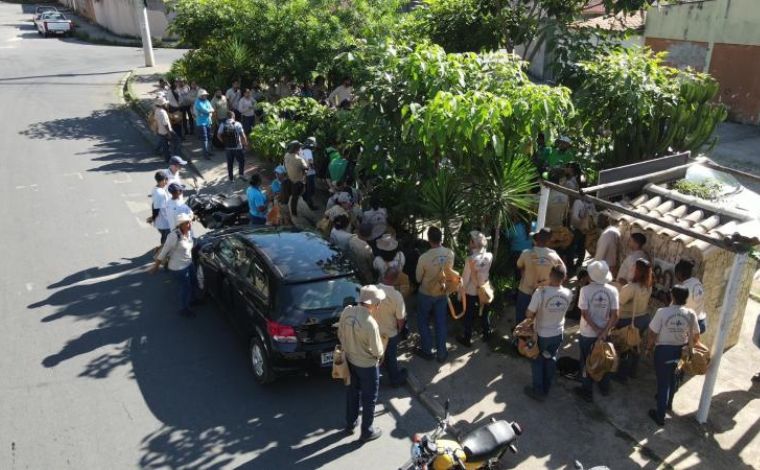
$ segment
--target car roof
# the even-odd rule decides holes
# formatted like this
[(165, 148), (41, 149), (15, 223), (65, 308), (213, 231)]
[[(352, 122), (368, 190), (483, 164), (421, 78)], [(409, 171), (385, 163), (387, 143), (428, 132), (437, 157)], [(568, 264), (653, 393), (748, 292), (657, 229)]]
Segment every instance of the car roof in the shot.
[(237, 232), (237, 235), (242, 238), (264, 256), (272, 269), (286, 282), (303, 282), (347, 276), (355, 272), (353, 265), (347, 256), (336, 247), (323, 238), (317, 232), (305, 231), (294, 228), (281, 229), (275, 228), (260, 228)]

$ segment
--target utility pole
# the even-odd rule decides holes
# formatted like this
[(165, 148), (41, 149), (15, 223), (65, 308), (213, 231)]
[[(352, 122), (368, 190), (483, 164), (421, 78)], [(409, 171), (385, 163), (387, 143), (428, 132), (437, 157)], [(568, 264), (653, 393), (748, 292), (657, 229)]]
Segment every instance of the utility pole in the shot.
[(155, 60), (150, 32), (147, 10), (147, 0), (136, 0), (136, 5), (138, 20), (140, 24), (141, 35), (145, 61), (145, 65), (152, 68), (155, 64)]

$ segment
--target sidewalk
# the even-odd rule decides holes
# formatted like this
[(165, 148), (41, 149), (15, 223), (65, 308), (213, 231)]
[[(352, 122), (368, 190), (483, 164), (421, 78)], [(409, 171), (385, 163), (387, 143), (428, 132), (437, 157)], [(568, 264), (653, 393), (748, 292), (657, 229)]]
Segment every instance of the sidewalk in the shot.
[[(760, 351), (751, 342), (760, 304), (751, 300), (747, 306), (741, 343), (723, 356), (720, 375), (707, 426), (698, 425), (693, 416), (698, 406), (703, 377), (694, 377), (682, 386), (675, 401), (675, 414), (662, 429), (658, 428), (647, 417), (647, 410), (654, 407), (655, 380), (651, 360), (642, 360), (638, 378), (623, 386), (613, 381), (613, 393), (606, 398), (597, 393), (593, 405), (578, 400), (572, 391), (579, 383), (558, 377), (550, 397), (543, 403), (536, 403), (524, 394), (523, 387), (531, 382), (530, 364), (527, 359), (514, 355), (504, 339), (493, 340), (487, 345), (480, 340), (474, 341), (471, 349), (452, 342), (462, 323), (450, 321), (450, 357), (442, 367), (406, 353), (402, 359), (418, 383), (411, 384), (424, 404), (440, 414), (446, 398), (451, 401), (452, 422), (460, 433), (467, 432), (492, 418), (514, 420), (522, 425), (524, 432), (517, 455), (507, 455), (503, 462), (509, 467), (527, 468), (570, 468), (576, 458), (587, 466), (606, 465), (615, 470), (631, 468), (724, 468), (736, 469), (757, 467), (760, 457), (760, 387), (751, 383), (750, 377), (760, 370)], [(568, 325), (561, 356), (578, 357), (576, 323)], [(499, 338), (512, 329), (513, 310), (511, 305), (495, 323)]]

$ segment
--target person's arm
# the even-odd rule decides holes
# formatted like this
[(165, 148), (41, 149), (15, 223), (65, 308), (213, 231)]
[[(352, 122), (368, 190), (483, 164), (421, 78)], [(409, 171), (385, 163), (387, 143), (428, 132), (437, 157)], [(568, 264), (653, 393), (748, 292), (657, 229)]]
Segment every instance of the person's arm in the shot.
[(224, 122), (221, 122), (218, 127), (217, 134), (217, 138), (220, 140), (222, 140), (223, 131), (225, 124)]
[(524, 271), (525, 267), (525, 261), (526, 253), (527, 249), (520, 254), (516, 263), (516, 266), (519, 270)]
[(416, 268), (415, 277), (418, 284), (421, 284), (422, 281), (424, 276), (424, 267), (422, 262), (424, 259), (424, 254), (423, 254), (418, 261)]
[(632, 302), (635, 294), (632, 284), (627, 284), (622, 287), (620, 291), (619, 304), (622, 306)]
[(471, 271), (472, 259), (468, 257), (466, 260), (462, 274), (461, 278), (462, 280), (462, 286), (466, 287), (469, 284), (471, 276), (472, 276)]
[(374, 357), (379, 360), (383, 359), (384, 350), (377, 323), (372, 318), (372, 330), (369, 335), (368, 348), (369, 353)]
[(249, 147), (249, 143), (248, 138), (243, 130), (240, 134), (241, 134), (241, 141), (243, 148), (247, 149)]
[(155, 259), (153, 265), (149, 269), (149, 273), (153, 274), (153, 273), (157, 272), (160, 266), (166, 259), (169, 254), (175, 248), (178, 241), (176, 231), (172, 231), (169, 235), (157, 257)]
[(608, 337), (610, 332), (615, 326), (618, 320), (618, 312), (620, 312), (616, 309), (610, 311), (610, 315), (607, 323), (603, 329), (601, 334), (599, 338), (603, 340)]
[(399, 295), (397, 301), (398, 306), (396, 312), (396, 321), (398, 332), (402, 331), (405, 325), (406, 319), (406, 310), (404, 301), (403, 296)]
[(531, 300), (527, 309), (526, 314), (526, 318), (535, 318), (535, 317), (541, 306), (540, 304), (541, 298), (540, 300), (542, 290), (541, 286), (534, 291), (532, 295)]

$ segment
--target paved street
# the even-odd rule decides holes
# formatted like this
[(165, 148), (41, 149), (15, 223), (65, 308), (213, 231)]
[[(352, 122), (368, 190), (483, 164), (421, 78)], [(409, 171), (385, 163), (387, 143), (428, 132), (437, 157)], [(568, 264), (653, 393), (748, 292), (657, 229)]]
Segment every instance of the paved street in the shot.
[[(156, 231), (142, 222), (148, 216), (153, 173), (162, 166), (144, 140), (129, 125), (118, 106), (117, 82), (130, 70), (141, 65), (142, 53), (140, 49), (89, 45), (69, 39), (41, 39), (20, 5), (0, 3), (0, 97), (5, 121), (0, 130), (3, 153), (0, 163), (0, 218), (2, 225), (0, 284), (0, 348), (0, 469), (234, 468), (286, 468), (389, 469), (401, 464), (407, 457), (410, 433), (432, 427), (431, 419), (420, 403), (410, 399), (407, 391), (382, 389), (379, 425), (385, 432), (384, 438), (361, 447), (338, 431), (343, 424), (344, 400), (342, 385), (326, 377), (294, 377), (265, 388), (257, 386), (248, 370), (244, 342), (235, 335), (213, 304), (205, 306), (195, 320), (180, 319), (174, 312), (169, 278), (162, 272), (151, 278), (145, 271), (158, 238)], [(176, 51), (158, 50), (157, 61), (166, 62), (180, 55)]]

